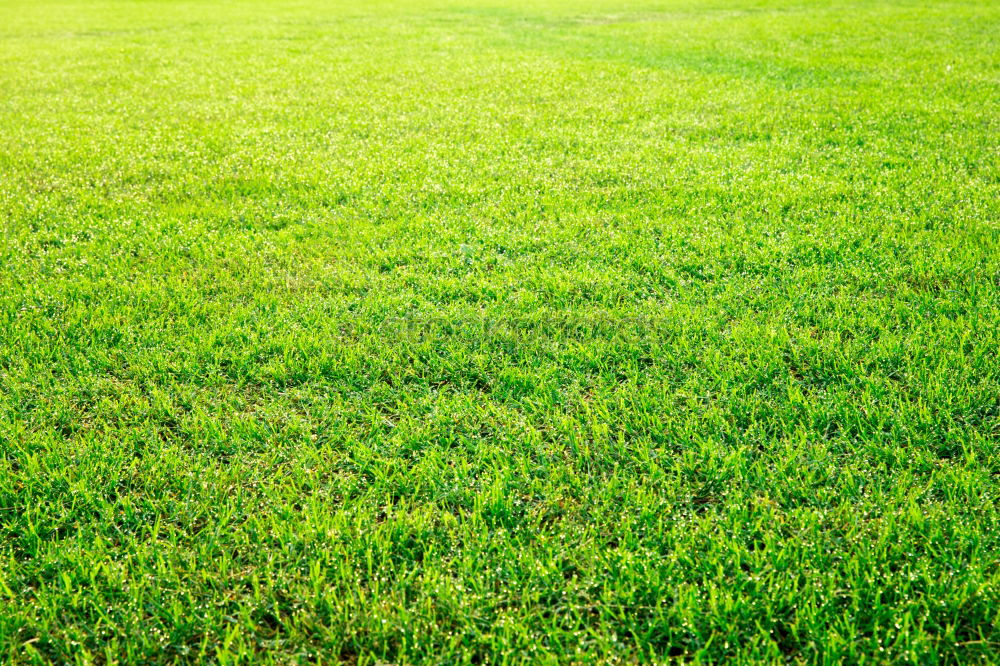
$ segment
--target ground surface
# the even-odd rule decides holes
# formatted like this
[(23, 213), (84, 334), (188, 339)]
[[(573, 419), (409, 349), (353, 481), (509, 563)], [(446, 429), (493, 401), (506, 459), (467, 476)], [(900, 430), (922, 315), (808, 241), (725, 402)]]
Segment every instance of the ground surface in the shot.
[(1000, 169), (1000, 4), (991, 2), (609, 2), (603, 0), (331, 2), (2, 1), (0, 20), (0, 661), (441, 662), (664, 660), (668, 657), (773, 661), (1000, 661)]

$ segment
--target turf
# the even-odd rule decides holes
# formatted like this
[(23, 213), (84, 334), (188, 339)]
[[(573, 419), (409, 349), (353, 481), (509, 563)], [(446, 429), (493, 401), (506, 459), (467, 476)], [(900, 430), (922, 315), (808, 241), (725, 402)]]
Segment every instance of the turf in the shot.
[(395, 2), (6, 0), (0, 6), (0, 662), (412, 663), (623, 662), (987, 663), (1000, 661), (1000, 7), (996, 2), (797, 2), (762, 0), (399, 0)]

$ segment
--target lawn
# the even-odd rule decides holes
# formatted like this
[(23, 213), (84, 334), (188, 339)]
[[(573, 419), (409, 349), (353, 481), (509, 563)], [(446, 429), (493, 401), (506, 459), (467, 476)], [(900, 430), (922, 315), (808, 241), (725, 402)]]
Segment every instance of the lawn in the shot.
[(1000, 649), (1000, 2), (978, 1), (594, 0), (199, 0), (0, 0), (0, 663), (666, 663), (998, 663)]

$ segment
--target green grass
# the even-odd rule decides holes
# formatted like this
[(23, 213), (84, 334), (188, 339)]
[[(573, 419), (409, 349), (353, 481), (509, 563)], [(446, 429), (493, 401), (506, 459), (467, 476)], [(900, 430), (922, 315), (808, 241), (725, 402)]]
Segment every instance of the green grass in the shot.
[(780, 0), (410, 0), (364, 3), (326, 1), (0, 0), (0, 662), (420, 663), (624, 662), (998, 663), (1000, 650), (1000, 4), (991, 1), (791, 2)]

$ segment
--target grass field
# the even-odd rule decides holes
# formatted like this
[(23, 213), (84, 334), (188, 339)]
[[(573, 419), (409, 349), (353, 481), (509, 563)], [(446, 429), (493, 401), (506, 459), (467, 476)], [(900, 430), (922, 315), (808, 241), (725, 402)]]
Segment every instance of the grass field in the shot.
[(1000, 2), (793, 2), (761, 0), (405, 0), (365, 3), (330, 1), (0, 0), (0, 663), (420, 663), (613, 662), (998, 663), (1000, 646)]

